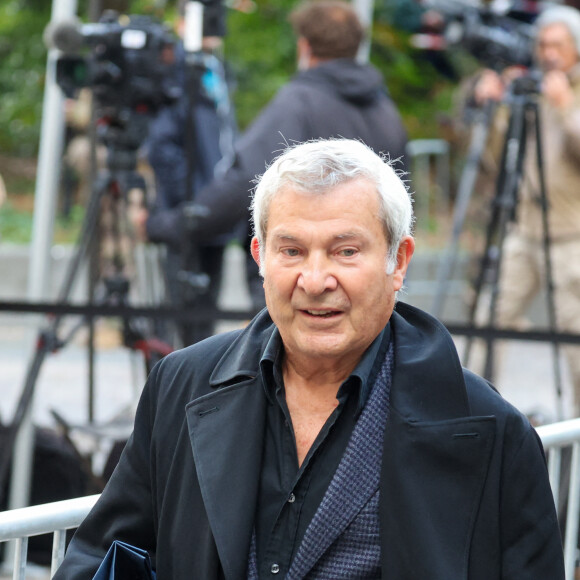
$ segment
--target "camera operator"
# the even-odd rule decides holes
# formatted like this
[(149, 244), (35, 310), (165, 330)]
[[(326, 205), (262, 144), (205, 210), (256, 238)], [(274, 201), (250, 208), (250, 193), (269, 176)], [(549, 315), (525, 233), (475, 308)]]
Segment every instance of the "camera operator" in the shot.
[[(535, 56), (537, 65), (543, 73), (540, 88), (541, 140), (543, 144), (543, 160), (548, 200), (548, 217), (554, 293), (558, 330), (576, 333), (580, 332), (580, 12), (568, 6), (552, 6), (542, 12), (536, 21)], [(524, 312), (539, 291), (546, 276), (544, 259), (542, 209), (536, 150), (533, 143), (528, 143), (515, 220), (504, 242), (499, 285), (499, 296), (496, 313), (497, 324), (503, 327), (525, 328)], [(484, 71), (474, 88), (474, 96), (479, 105), (488, 100), (501, 100), (514, 77), (523, 73), (510, 67), (502, 75), (490, 70)], [(566, 347), (574, 388), (574, 416), (580, 416), (580, 355), (577, 347)], [(499, 109), (494, 122), (495, 138), (506, 130), (507, 111)]]
[[(209, 183), (214, 176), (218, 163), (225, 160), (232, 148), (235, 124), (230, 113), (228, 91), (222, 62), (215, 54), (222, 42), (218, 36), (208, 36), (203, 38), (202, 53), (198, 55), (200, 74), (198, 86), (190, 87), (183, 43), (177, 43), (167, 58), (174, 61), (178, 85), (185, 89), (181, 98), (174, 104), (161, 108), (150, 124), (146, 147), (148, 160), (155, 174), (156, 196), (150, 212), (144, 211), (137, 215), (136, 220), (142, 231), (144, 219), (149, 215), (149, 237), (152, 241), (165, 241), (167, 223), (159, 217), (190, 199), (187, 189), (190, 184), (193, 193)], [(207, 240), (185, 255), (182, 248), (172, 244), (167, 245), (164, 266), (169, 297), (173, 304), (182, 305), (190, 302), (198, 308), (216, 308), (221, 282), (224, 247), (233, 236), (226, 234)], [(178, 324), (183, 345), (189, 345), (212, 335), (214, 331), (213, 321), (197, 321)], [(180, 272), (190, 272), (194, 275), (207, 275), (208, 287), (195, 288), (180, 279)], [(177, 24), (178, 32), (182, 32), (184, 22), (182, 5), (182, 15)], [(190, 159), (191, 139), (193, 143), (194, 156)]]
[[(297, 37), (298, 74), (275, 96), (236, 143), (234, 163), (228, 171), (197, 193), (194, 202), (209, 209), (209, 215), (190, 224), (190, 240), (194, 243), (210, 239), (219, 233), (229, 232), (241, 222), (247, 225), (249, 221), (249, 195), (255, 176), (264, 170), (284, 144), (331, 137), (358, 138), (374, 149), (396, 159), (404, 156), (407, 137), (398, 112), (388, 95), (378, 71), (369, 65), (359, 63), (354, 59), (365, 32), (351, 4), (336, 0), (304, 3), (289, 16)], [(147, 235), (152, 241), (164, 241), (178, 247), (186, 234), (186, 221), (182, 208), (167, 211), (147, 220)], [(251, 268), (248, 260), (248, 280), (255, 309), (264, 305), (262, 284), (255, 267)], [(164, 228), (158, 227), (163, 220)]]

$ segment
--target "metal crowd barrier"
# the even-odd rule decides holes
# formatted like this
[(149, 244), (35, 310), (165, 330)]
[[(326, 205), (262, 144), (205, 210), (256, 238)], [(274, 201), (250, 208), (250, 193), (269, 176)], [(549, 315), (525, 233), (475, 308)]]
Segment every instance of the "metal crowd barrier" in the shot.
[(407, 154), (411, 171), (412, 188), (415, 194), (414, 209), (419, 223), (426, 223), (435, 207), (447, 208), (450, 200), (450, 145), (445, 139), (415, 139), (409, 141), (407, 145)]
[(64, 558), (65, 548), (66, 530), (78, 527), (98, 499), (98, 495), (89, 496), (2, 512), (0, 512), (0, 543), (15, 539), (14, 553), (13, 580), (24, 580), (26, 576), (28, 537), (48, 533), (53, 533), (52, 559), (50, 575), (51, 579)]
[[(0, 512), (0, 542), (15, 540), (13, 580), (24, 580), (26, 576), (28, 537), (48, 533), (54, 533), (50, 578), (54, 575), (64, 556), (65, 551), (66, 529), (77, 528), (98, 499), (98, 495), (84, 497), (14, 510)], [(578, 530), (580, 519), (580, 418), (538, 427), (537, 431), (542, 441), (548, 457), (548, 466), (551, 486), (556, 506), (560, 503), (560, 492), (563, 483), (569, 491), (566, 512), (566, 524), (564, 550), (566, 573), (566, 580), (573, 580), (577, 556)], [(572, 451), (568, 477), (567, 468), (563, 470), (562, 453), (563, 449), (571, 447)]]
[[(580, 418), (542, 426), (537, 429), (548, 457), (548, 466), (551, 488), (557, 508), (561, 503), (560, 491), (567, 488), (566, 527), (564, 533), (564, 551), (566, 580), (573, 580), (578, 553), (578, 531), (580, 519)], [(569, 466), (564, 466), (562, 460), (563, 450), (571, 447), (571, 458)]]

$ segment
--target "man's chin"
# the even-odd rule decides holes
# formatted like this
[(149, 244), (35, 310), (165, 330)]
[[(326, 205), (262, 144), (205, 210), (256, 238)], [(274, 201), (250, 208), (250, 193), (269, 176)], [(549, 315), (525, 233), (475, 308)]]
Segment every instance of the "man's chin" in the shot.
[(326, 359), (337, 359), (348, 355), (352, 353), (354, 346), (351, 346), (350, 342), (343, 336), (331, 333), (327, 334), (320, 334), (313, 336), (311, 335), (303, 339), (298, 341), (297, 346), (304, 356), (319, 360)]

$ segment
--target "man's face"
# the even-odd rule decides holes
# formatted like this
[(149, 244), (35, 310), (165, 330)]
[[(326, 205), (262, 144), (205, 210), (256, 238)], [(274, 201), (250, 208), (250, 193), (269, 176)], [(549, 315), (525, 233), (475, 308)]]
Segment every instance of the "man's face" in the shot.
[(541, 69), (545, 71), (556, 70), (567, 72), (578, 62), (578, 54), (574, 40), (567, 26), (563, 23), (555, 23), (543, 27), (538, 33), (536, 48), (536, 55), (538, 63)]
[[(282, 191), (272, 200), (269, 210), (267, 235), (261, 258), (267, 307), (281, 334), (288, 358), (304, 357), (308, 360), (342, 360), (345, 356), (355, 364), (389, 320), (394, 306), (394, 293), (401, 288), (406, 270), (414, 248), (414, 240), (409, 236), (402, 242), (395, 273), (386, 274), (387, 244), (382, 223), (379, 217), (379, 199), (374, 187), (365, 180), (360, 179), (343, 184), (324, 194), (301, 193), (289, 188)], [(254, 258), (260, 263), (258, 242), (254, 239), (251, 247)]]

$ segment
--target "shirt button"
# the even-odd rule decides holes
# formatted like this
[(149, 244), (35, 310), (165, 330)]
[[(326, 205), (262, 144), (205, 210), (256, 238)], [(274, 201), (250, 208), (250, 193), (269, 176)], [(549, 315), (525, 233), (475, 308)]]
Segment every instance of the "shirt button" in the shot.
[(292, 493), (291, 493), (288, 498), (288, 503), (294, 503), (296, 498), (294, 494)]
[(277, 564), (275, 563), (271, 565), (271, 573), (274, 574), (278, 574), (280, 570), (280, 566)]

